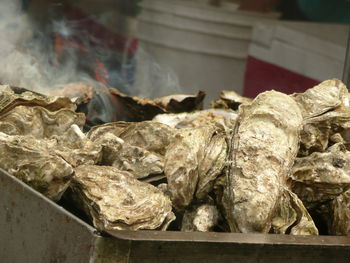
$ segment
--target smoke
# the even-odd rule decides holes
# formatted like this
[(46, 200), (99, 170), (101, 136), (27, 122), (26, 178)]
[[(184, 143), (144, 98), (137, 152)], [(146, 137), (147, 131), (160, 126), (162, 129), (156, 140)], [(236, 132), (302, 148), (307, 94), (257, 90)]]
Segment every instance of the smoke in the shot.
[(82, 81), (90, 83), (95, 83), (94, 79), (85, 72), (79, 69), (78, 64), (78, 57), (75, 51), (67, 52), (64, 62), (56, 63), (57, 55), (54, 50), (54, 34), (58, 33), (66, 37), (73, 34), (74, 25), (70, 24), (64, 20), (54, 20), (49, 22), (45, 27), (41, 27), (37, 24), (25, 13), (21, 10), (21, 1), (17, 0), (2, 0), (0, 11), (0, 33), (2, 37), (0, 44), (0, 55), (1, 59), (0, 78), (0, 83), (24, 87), (28, 89), (44, 93), (50, 93), (52, 90), (64, 87), (68, 83)]
[[(47, 11), (51, 20), (42, 25), (22, 10), (22, 0), (1, 0), (0, 17), (0, 33), (2, 37), (0, 44), (0, 56), (1, 60), (0, 75), (0, 83), (23, 87), (28, 89), (47, 94), (57, 89), (63, 88), (66, 84), (74, 82), (84, 82), (104, 91), (106, 86), (116, 88), (123, 92), (133, 96), (154, 97), (182, 92), (176, 76), (171, 70), (159, 66), (149, 54), (140, 49), (135, 56), (103, 48), (104, 44), (101, 39), (95, 38), (88, 29), (80, 27), (82, 21), (69, 19), (65, 19), (64, 15), (60, 14), (60, 4), (51, 5)], [(69, 40), (73, 39), (78, 41), (81, 48), (74, 46), (65, 48), (64, 55), (58, 57), (54, 42), (57, 35)], [(95, 60), (102, 61), (107, 68), (110, 82), (101, 84), (97, 82), (94, 74), (96, 70)], [(99, 22), (110, 18), (110, 11), (106, 9), (106, 13), (99, 13)]]

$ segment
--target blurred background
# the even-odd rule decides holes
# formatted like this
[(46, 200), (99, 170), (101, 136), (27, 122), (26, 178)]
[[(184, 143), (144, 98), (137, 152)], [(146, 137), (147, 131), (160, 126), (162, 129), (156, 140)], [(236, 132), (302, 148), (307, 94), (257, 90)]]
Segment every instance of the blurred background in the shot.
[(21, 0), (15, 1), (5, 0), (1, 3), (0, 20), (0, 31), (10, 44), (5, 47), (0, 43), (0, 54), (7, 65), (0, 74), (0, 82), (29, 87), (40, 87), (46, 89), (52, 86), (63, 86), (70, 82), (87, 80), (96, 81), (108, 87), (114, 87), (127, 94), (148, 97), (157, 97), (175, 93), (193, 93), (199, 90), (207, 91), (207, 103), (217, 98), (221, 89), (232, 90), (251, 98), (263, 91), (273, 89), (288, 93), (301, 92), (323, 80), (330, 78), (342, 78), (349, 33), (350, 13), (350, 1), (344, 0), (79, 0)]

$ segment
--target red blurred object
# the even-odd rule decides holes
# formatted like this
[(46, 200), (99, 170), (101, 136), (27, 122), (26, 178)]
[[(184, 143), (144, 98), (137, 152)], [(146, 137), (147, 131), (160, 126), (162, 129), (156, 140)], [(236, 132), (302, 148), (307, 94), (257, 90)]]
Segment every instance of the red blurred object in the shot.
[(287, 94), (291, 94), (297, 92), (303, 92), (308, 89), (318, 84), (319, 81), (312, 79), (289, 70), (258, 59), (250, 56), (248, 58), (245, 75), (243, 95), (247, 97), (254, 98), (260, 93), (269, 90), (274, 90), (282, 92)]

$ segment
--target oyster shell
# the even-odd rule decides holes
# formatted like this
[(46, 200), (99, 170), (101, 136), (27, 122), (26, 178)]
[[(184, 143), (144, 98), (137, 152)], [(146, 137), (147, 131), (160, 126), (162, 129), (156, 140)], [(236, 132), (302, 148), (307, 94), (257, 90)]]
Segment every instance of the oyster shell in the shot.
[(219, 212), (215, 205), (207, 204), (203, 204), (194, 207), (190, 210), (186, 210), (184, 214), (182, 222), (181, 231), (188, 232), (198, 231), (203, 232), (208, 232), (213, 231), (213, 228), (218, 224), (220, 216)]
[(179, 210), (183, 209), (189, 205), (195, 195), (199, 198), (205, 197), (207, 193), (212, 190), (215, 179), (221, 172), (224, 166), (226, 158), (226, 149), (227, 147), (223, 133), (213, 127), (200, 127), (192, 129), (183, 129), (179, 130), (168, 147), (165, 157), (165, 165), (164, 172), (167, 177), (169, 190), (171, 193), (173, 206)]
[(309, 209), (316, 207), (322, 203), (333, 200), (336, 197), (345, 191), (350, 187), (350, 152), (346, 150), (343, 144), (339, 143), (329, 148), (326, 152), (314, 152), (309, 156), (301, 158), (296, 158), (291, 174), (292, 189), (294, 193), (296, 193), (306, 206)]
[(293, 193), (289, 190), (285, 189), (282, 194), (280, 199), (278, 201), (276, 209), (274, 212), (272, 220), (272, 232), (276, 234), (306, 235), (318, 235), (318, 230), (314, 224), (313, 220), (304, 206), (301, 200)]
[(84, 114), (75, 112), (68, 109), (62, 109), (52, 112), (42, 107), (36, 106), (32, 107), (24, 106), (17, 106), (9, 111), (0, 115), (0, 132), (2, 132), (11, 135), (31, 135), (37, 138), (49, 138), (55, 135), (62, 135), (71, 125), (75, 124), (82, 128), (85, 123), (85, 118)]
[(333, 79), (324, 81), (318, 85), (308, 90), (303, 93), (297, 93), (290, 96), (298, 103), (298, 104), (302, 111), (303, 118), (306, 119), (316, 117), (321, 115), (331, 110), (336, 108), (342, 104), (344, 100), (348, 100), (348, 92), (346, 87), (340, 80), (336, 79)]
[(73, 168), (63, 159), (49, 149), (53, 149), (54, 143), (53, 141), (48, 141), (38, 140), (33, 137), (27, 136), (10, 136), (0, 132), (0, 167), (24, 182), (49, 198), (58, 201), (69, 184), (73, 174)]
[(97, 144), (102, 145), (103, 149), (103, 155), (102, 159), (100, 163), (102, 165), (113, 166), (121, 170), (127, 171), (131, 173), (136, 179), (144, 178), (150, 175), (159, 174), (163, 173), (164, 167), (164, 161), (162, 157), (137, 146), (133, 146), (123, 141), (123, 140), (111, 133), (105, 133), (94, 142)]
[(51, 138), (55, 140), (55, 145), (53, 149), (50, 149), (53, 151), (64, 159), (74, 167), (85, 164), (96, 164), (100, 162), (102, 158), (102, 146), (88, 139), (78, 126), (74, 124), (63, 134), (59, 136), (54, 136)]
[(125, 142), (133, 146), (144, 148), (146, 150), (162, 155), (164, 155), (167, 147), (172, 139), (174, 130), (168, 126), (157, 122), (151, 121), (145, 121), (143, 122), (134, 123), (120, 122), (110, 123), (99, 126), (95, 126), (88, 132), (87, 137), (94, 141), (108, 132), (120, 138)]
[(299, 94), (293, 94), (292, 97), (298, 104), (302, 110), (304, 121), (304, 125), (301, 134), (301, 144), (299, 152), (299, 156), (307, 156), (315, 151), (322, 152), (328, 148), (329, 144), (329, 138), (336, 133), (344, 132), (350, 128), (350, 110), (349, 95), (345, 85), (340, 81), (335, 79), (325, 81), (315, 87), (310, 89), (303, 93)]
[(191, 128), (210, 125), (214, 125), (220, 128), (232, 129), (235, 121), (237, 117), (237, 113), (231, 110), (211, 109), (208, 110), (198, 111), (190, 113), (168, 114), (161, 114), (156, 116), (153, 120), (167, 125), (173, 128)]
[(115, 89), (109, 89), (113, 97), (114, 103), (117, 107), (117, 121), (144, 121), (153, 119), (156, 115), (171, 112), (177, 113), (181, 112), (192, 111), (197, 110), (202, 108), (203, 101), (205, 96), (205, 93), (201, 91), (194, 95), (185, 95), (181, 94), (168, 96), (151, 100), (151, 99), (136, 97), (131, 97), (124, 94)]
[(0, 116), (14, 108), (20, 105), (29, 106), (40, 106), (45, 108), (50, 111), (56, 111), (63, 108), (69, 109), (73, 111), (76, 110), (76, 106), (69, 98), (65, 97), (53, 97), (47, 96), (34, 92), (21, 88), (13, 87), (6, 85), (0, 85)]
[(154, 99), (155, 103), (163, 108), (168, 112), (174, 113), (189, 112), (196, 110), (201, 110), (203, 107), (203, 102), (205, 97), (205, 93), (203, 91), (199, 91), (198, 93), (194, 95), (182, 94), (176, 94)]
[(149, 184), (141, 182), (136, 179), (129, 173), (125, 171), (121, 171), (114, 167), (84, 165), (75, 169), (75, 174), (72, 181), (71, 187), (74, 201), (78, 204), (83, 204), (83, 208), (86, 214), (92, 217), (94, 226), (99, 229), (110, 230), (116, 230), (165, 229), (174, 218), (170, 199), (155, 187)]
[(333, 200), (331, 204), (331, 215), (330, 234), (333, 235), (343, 235), (350, 236), (350, 190), (348, 190)]
[(241, 106), (232, 142), (230, 158), (232, 162), (227, 171), (227, 185), (224, 192), (223, 202), (228, 223), (232, 232), (260, 232), (267, 233), (271, 226), (271, 221), (276, 204), (281, 195), (298, 150), (299, 138), (299, 133), (302, 127), (302, 115), (297, 103), (287, 95), (274, 91), (269, 91), (260, 94), (252, 103)]
[(211, 105), (212, 108), (218, 108), (238, 110), (239, 105), (243, 104), (247, 104), (251, 103), (253, 99), (245, 97), (244, 97), (233, 91), (226, 90), (222, 90), (220, 94), (220, 100), (214, 101)]

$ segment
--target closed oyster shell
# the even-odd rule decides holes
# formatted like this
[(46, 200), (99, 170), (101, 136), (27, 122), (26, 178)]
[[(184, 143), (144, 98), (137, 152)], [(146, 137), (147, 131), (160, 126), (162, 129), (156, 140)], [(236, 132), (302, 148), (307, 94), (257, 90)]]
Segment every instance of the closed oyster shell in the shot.
[(220, 94), (220, 100), (214, 101), (211, 105), (212, 109), (213, 108), (221, 109), (219, 108), (238, 110), (239, 105), (243, 104), (247, 104), (251, 103), (253, 99), (245, 97), (242, 96), (235, 92), (236, 91), (223, 90)]
[(272, 220), (272, 232), (276, 234), (306, 235), (318, 235), (318, 230), (314, 224), (313, 220), (304, 206), (301, 200), (293, 193), (289, 190), (285, 189), (282, 194), (280, 199), (278, 201), (276, 209), (274, 212)]
[(237, 117), (237, 113), (231, 110), (213, 109), (198, 111), (190, 113), (168, 114), (161, 114), (156, 116), (153, 120), (167, 125), (173, 128), (191, 128), (210, 125), (214, 125), (220, 128), (228, 129), (232, 129), (235, 121)]
[(4, 169), (24, 182), (49, 198), (56, 201), (59, 200), (69, 184), (73, 174), (73, 168), (63, 159), (50, 150), (55, 143), (52, 141), (46, 141), (38, 140), (33, 137), (27, 136), (10, 136), (0, 132), (0, 168)]
[(193, 207), (191, 210), (186, 210), (184, 214), (181, 227), (181, 231), (188, 232), (192, 232), (196, 231), (203, 232), (208, 232), (213, 231), (213, 228), (218, 224), (220, 216), (219, 212), (215, 205), (207, 204), (204, 204)]
[(221, 174), (226, 163), (227, 157), (227, 148), (226, 136), (223, 132), (217, 131), (213, 135), (210, 139), (205, 146), (205, 151), (203, 159), (200, 163), (198, 167), (199, 178), (195, 195), (197, 199), (204, 199), (213, 189), (216, 178)]
[(62, 109), (52, 112), (42, 107), (36, 106), (32, 107), (24, 106), (18, 106), (5, 113), (0, 116), (0, 132), (2, 132), (11, 135), (31, 135), (37, 138), (49, 138), (54, 135), (61, 135), (74, 124), (81, 128), (82, 128), (85, 123), (85, 118), (84, 114), (75, 112), (68, 109)]
[(302, 111), (303, 118), (306, 119), (315, 117), (323, 114), (327, 112), (340, 106), (347, 97), (348, 92), (346, 87), (340, 80), (336, 79), (333, 79), (324, 81), (318, 85), (308, 90), (303, 93), (298, 93), (291, 95), (293, 99), (297, 102)]
[(90, 140), (86, 136), (80, 129), (77, 125), (73, 124), (65, 133), (59, 136), (54, 136), (51, 138), (55, 140), (55, 147), (51, 150), (64, 159), (74, 167), (85, 164), (89, 164), (91, 165), (96, 164), (100, 162), (102, 158), (102, 147), (101, 145)]
[(344, 84), (339, 80), (334, 79), (325, 81), (315, 87), (310, 89), (303, 93), (297, 94), (293, 94), (291, 98), (295, 99), (302, 111), (304, 120), (304, 124), (301, 133), (301, 146), (299, 152), (299, 156), (307, 156), (315, 151), (322, 152), (328, 148), (329, 144), (329, 138), (336, 133), (342, 132), (350, 128), (350, 111), (349, 94)]
[(157, 188), (149, 184), (141, 182), (136, 179), (129, 173), (125, 171), (121, 171), (115, 167), (83, 165), (76, 168), (71, 187), (74, 201), (81, 205), (87, 215), (92, 217), (94, 226), (102, 230), (117, 230), (164, 229), (174, 217), (172, 210), (170, 199)]
[(299, 133), (302, 127), (302, 115), (297, 103), (287, 95), (274, 91), (261, 93), (251, 104), (241, 105), (239, 114), (231, 147), (231, 153), (229, 157), (232, 161), (227, 172), (227, 185), (224, 192), (223, 203), (227, 220), (232, 232), (261, 232), (266, 233), (270, 230), (273, 213), (292, 166), (298, 150), (299, 138)]
[(203, 107), (203, 103), (205, 96), (205, 92), (201, 91), (198, 92), (198, 93), (194, 95), (182, 94), (178, 94), (157, 98), (154, 100), (156, 104), (160, 106), (166, 110), (168, 112), (174, 113), (189, 112), (196, 110), (201, 110)]
[(120, 122), (110, 123), (99, 126), (96, 126), (91, 129), (87, 135), (93, 141), (97, 139), (107, 132), (113, 134), (121, 139), (127, 143), (131, 145), (143, 148), (146, 150), (162, 155), (164, 155), (167, 147), (172, 139), (174, 130), (168, 126), (161, 123), (156, 122), (152, 121), (146, 121), (142, 122), (134, 123)]
[(14, 108), (20, 105), (27, 106), (40, 106), (45, 108), (50, 111), (56, 111), (63, 108), (69, 109), (73, 111), (76, 110), (76, 106), (69, 98), (65, 97), (53, 97), (47, 96), (34, 92), (21, 88), (13, 87), (6, 85), (0, 85), (0, 116)]
[(203, 198), (206, 194), (212, 190), (215, 179), (221, 172), (224, 166), (226, 158), (226, 144), (224, 135), (220, 131), (213, 127), (200, 127), (192, 129), (182, 129), (178, 131), (168, 148), (165, 157), (165, 166), (164, 171), (168, 181), (169, 190), (171, 193), (173, 205), (179, 210), (181, 210), (190, 204), (195, 194), (199, 198)]
[(350, 188), (350, 154), (341, 143), (338, 143), (329, 148), (326, 152), (314, 152), (309, 156), (301, 158), (296, 158), (294, 165), (291, 172), (291, 180), (293, 193), (296, 193), (306, 206), (308, 209), (312, 209), (318, 206), (322, 203), (332, 200)]
[(134, 177), (139, 179), (144, 178), (150, 175), (159, 174), (163, 173), (164, 167), (164, 161), (162, 157), (137, 146), (133, 146), (123, 141), (123, 140), (111, 133), (105, 133), (99, 138), (94, 142), (99, 145), (102, 145), (103, 149), (103, 155), (102, 159), (100, 163), (102, 165), (113, 166), (121, 170), (127, 171), (131, 173)]
[(331, 218), (330, 231), (329, 231), (331, 235), (343, 235), (350, 236), (350, 190), (348, 190), (333, 200), (331, 204)]

